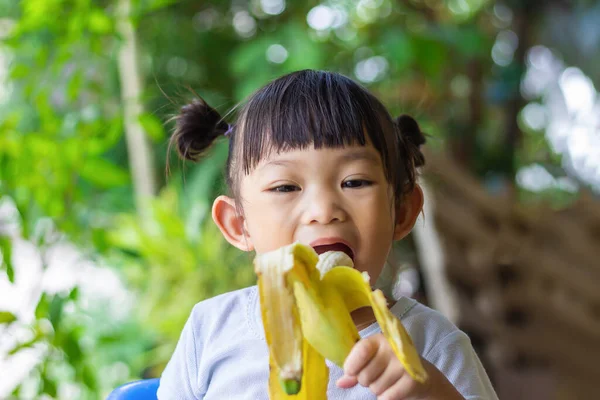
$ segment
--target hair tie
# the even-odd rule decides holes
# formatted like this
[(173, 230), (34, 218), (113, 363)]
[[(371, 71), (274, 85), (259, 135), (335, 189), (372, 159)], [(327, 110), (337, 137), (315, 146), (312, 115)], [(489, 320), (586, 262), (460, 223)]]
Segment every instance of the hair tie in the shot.
[(234, 128), (234, 125), (228, 124), (228, 128), (226, 132), (225, 131), (224, 136), (229, 136), (232, 132)]

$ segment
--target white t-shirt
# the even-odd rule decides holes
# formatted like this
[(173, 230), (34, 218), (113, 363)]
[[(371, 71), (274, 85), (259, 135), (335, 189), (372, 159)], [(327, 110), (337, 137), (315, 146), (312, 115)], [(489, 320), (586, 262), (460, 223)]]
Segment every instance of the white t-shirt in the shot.
[[(174, 353), (162, 375), (157, 395), (160, 400), (189, 400), (193, 399), (214, 400), (232, 399), (249, 400), (268, 400), (267, 384), (269, 371), (268, 362), (268, 348), (265, 340), (260, 311), (257, 287), (254, 286), (218, 296), (198, 303), (193, 309), (190, 317), (186, 323)], [(467, 336), (439, 313), (409, 298), (402, 298), (391, 308), (391, 312), (399, 318), (409, 333), (419, 353), (438, 368), (467, 400), (498, 400), (494, 390)], [(330, 373), (328, 399), (376, 400), (376, 396), (359, 384), (349, 389), (340, 389), (334, 384), (343, 374), (342, 369), (326, 360)], [(380, 332), (379, 325), (375, 323), (359, 332), (362, 338)]]

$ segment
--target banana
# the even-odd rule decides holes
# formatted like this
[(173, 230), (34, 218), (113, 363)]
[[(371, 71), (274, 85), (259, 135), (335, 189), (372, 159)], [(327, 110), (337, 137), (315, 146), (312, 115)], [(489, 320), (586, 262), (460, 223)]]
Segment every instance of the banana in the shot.
[(327, 252), (320, 256), (309, 246), (296, 243), (256, 257), (254, 265), (257, 274), (263, 325), (270, 355), (269, 395), (271, 400), (298, 399), (325, 400), (329, 374), (325, 358), (341, 367), (354, 345), (360, 337), (349, 313), (361, 307), (371, 306), (385, 336), (407, 372), (418, 382), (425, 382), (427, 376), (415, 347), (401, 323), (388, 309), (386, 300), (381, 291), (371, 291), (368, 274), (354, 269), (352, 260), (343, 252)]
[(338, 266), (342, 266), (353, 267), (354, 265), (353, 261), (346, 253), (338, 251), (328, 251), (318, 256), (318, 261), (316, 267), (319, 270), (321, 278), (334, 267)]

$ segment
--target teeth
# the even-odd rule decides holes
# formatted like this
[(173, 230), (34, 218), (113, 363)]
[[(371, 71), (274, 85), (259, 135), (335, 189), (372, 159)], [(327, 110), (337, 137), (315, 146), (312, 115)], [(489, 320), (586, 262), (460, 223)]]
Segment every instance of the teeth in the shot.
[(257, 274), (264, 329), (270, 353), (269, 395), (271, 400), (284, 399), (312, 400), (326, 399), (328, 372), (324, 361), (325, 357), (341, 367), (353, 346), (360, 338), (349, 312), (362, 307), (371, 306), (384, 334), (390, 343), (396, 355), (410, 375), (420, 383), (428, 379), (419, 356), (408, 334), (400, 322), (388, 309), (383, 294), (379, 291), (372, 292), (369, 283), (369, 276), (354, 269), (352, 261), (348, 255), (339, 251), (326, 252), (320, 256), (309, 246), (294, 244), (257, 257), (255, 261), (255, 270)]

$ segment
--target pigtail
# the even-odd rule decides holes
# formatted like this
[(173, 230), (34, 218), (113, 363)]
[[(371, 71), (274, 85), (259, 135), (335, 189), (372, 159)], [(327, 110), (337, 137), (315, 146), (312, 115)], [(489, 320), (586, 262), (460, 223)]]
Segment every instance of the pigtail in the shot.
[(198, 161), (204, 151), (209, 148), (215, 139), (230, 132), (230, 128), (229, 124), (225, 122), (217, 111), (206, 103), (204, 100), (199, 98), (181, 108), (180, 113), (174, 118), (175, 122), (175, 128), (170, 140), (170, 146), (175, 146), (180, 157), (187, 160)]
[(420, 149), (423, 144), (425, 144), (426, 140), (425, 136), (420, 129), (418, 124), (415, 119), (407, 115), (402, 115), (397, 117), (394, 122), (397, 128), (401, 138), (400, 143), (404, 143), (407, 147), (407, 154), (411, 159), (415, 168), (422, 167), (425, 163), (425, 159), (423, 154)]
[(425, 136), (421, 131), (417, 122), (411, 117), (407, 115), (402, 115), (393, 120), (398, 137), (398, 149), (399, 161), (403, 170), (404, 179), (396, 189), (397, 198), (400, 199), (406, 194), (411, 192), (414, 188), (418, 174), (417, 169), (425, 164), (425, 158), (420, 148), (426, 141)]

